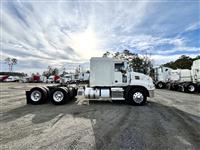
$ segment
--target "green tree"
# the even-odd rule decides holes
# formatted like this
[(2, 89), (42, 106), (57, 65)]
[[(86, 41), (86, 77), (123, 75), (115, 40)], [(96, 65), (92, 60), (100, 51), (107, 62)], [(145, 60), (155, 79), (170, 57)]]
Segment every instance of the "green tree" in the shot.
[(136, 72), (144, 73), (145, 74), (149, 74), (151, 69), (153, 66), (149, 56), (145, 55), (147, 56), (142, 57), (135, 53), (133, 53), (128, 50), (124, 50), (123, 52), (117, 52), (113, 54), (110, 52), (105, 52), (107, 53), (103, 54), (103, 57), (107, 57), (112, 56), (112, 57), (117, 59), (129, 61), (129, 64), (132, 69)]
[(12, 73), (13, 69), (13, 66), (17, 64), (18, 60), (16, 58), (12, 58), (8, 57), (5, 59), (5, 63), (7, 63), (9, 68), (9, 72), (10, 70)]
[(48, 66), (46, 71), (43, 72), (42, 75), (47, 77), (47, 78), (52, 75), (58, 75), (59, 73), (59, 69), (57, 68), (53, 68), (52, 66)]
[(181, 56), (177, 59), (177, 60), (169, 62), (170, 63), (163, 64), (163, 66), (168, 67), (174, 69), (191, 69), (192, 64), (194, 60), (199, 59), (200, 59), (200, 55), (199, 55), (194, 58), (188, 57), (190, 56), (183, 55)]
[(103, 54), (103, 57), (109, 57), (109, 56), (111, 53), (107, 51), (107, 52)]

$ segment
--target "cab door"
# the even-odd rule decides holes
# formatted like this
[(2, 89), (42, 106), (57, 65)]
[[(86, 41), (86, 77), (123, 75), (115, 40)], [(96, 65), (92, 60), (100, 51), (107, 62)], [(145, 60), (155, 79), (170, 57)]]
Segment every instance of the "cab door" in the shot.
[(114, 79), (113, 84), (116, 85), (122, 85), (127, 84), (127, 73), (125, 69), (124, 63), (123, 62), (121, 63), (115, 63), (114, 66)]

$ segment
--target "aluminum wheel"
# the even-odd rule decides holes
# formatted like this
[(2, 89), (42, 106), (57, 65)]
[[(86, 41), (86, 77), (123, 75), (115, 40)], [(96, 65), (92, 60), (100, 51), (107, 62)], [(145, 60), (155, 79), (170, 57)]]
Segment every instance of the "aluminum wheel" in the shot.
[(39, 101), (41, 99), (42, 95), (40, 91), (36, 90), (32, 92), (31, 95), (31, 100), (35, 102)]
[(159, 88), (162, 88), (163, 86), (162, 82), (161, 84), (160, 82), (158, 85)]
[(57, 92), (54, 92), (53, 97), (54, 101), (59, 102), (61, 102), (63, 100), (64, 96), (63, 92), (59, 91), (55, 91)]
[(140, 104), (142, 101), (143, 103), (144, 98), (143, 94), (141, 92), (137, 92), (133, 94), (133, 98), (134, 102)]
[(189, 85), (188, 87), (188, 91), (193, 92), (195, 91), (195, 89), (194, 85)]

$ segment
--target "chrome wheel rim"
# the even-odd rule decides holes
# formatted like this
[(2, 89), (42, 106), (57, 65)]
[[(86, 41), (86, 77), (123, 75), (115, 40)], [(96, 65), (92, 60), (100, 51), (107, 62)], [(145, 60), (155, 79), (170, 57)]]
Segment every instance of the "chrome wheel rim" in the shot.
[(40, 91), (36, 90), (32, 92), (31, 95), (31, 100), (35, 102), (39, 101), (40, 100), (42, 95)]
[(54, 92), (53, 97), (54, 101), (59, 102), (61, 102), (63, 100), (64, 96), (63, 92), (59, 91), (55, 91), (57, 92)]
[(193, 85), (190, 85), (188, 88), (188, 89), (190, 92), (194, 92), (195, 88)]
[(138, 104), (142, 102), (143, 102), (144, 98), (143, 94), (141, 92), (137, 92), (133, 94), (133, 98), (134, 102), (138, 103)]
[(162, 83), (159, 83), (158, 85), (161, 89), (162, 87)]

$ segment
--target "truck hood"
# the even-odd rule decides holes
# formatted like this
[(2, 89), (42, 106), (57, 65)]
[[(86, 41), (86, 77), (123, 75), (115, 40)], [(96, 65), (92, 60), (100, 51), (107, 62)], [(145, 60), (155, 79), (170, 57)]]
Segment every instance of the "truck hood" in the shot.
[(131, 78), (132, 80), (136, 80), (138, 76), (139, 78), (139, 80), (146, 80), (148, 82), (152, 82), (153, 84), (153, 81), (151, 77), (147, 75), (141, 73), (135, 72), (131, 72)]
[(146, 88), (150, 90), (154, 90), (155, 88), (152, 78), (150, 76), (140, 73), (135, 72), (131, 72), (131, 84), (136, 85), (142, 85), (146, 87)]

